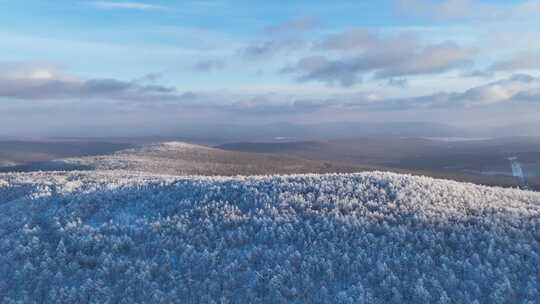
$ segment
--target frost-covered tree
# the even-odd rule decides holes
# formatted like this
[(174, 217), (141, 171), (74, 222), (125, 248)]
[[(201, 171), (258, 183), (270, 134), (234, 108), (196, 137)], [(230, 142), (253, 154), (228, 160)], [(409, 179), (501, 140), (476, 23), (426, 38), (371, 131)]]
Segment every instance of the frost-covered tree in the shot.
[(162, 176), (131, 172), (72, 172), (54, 173), (0, 174), (0, 303), (369, 303), (539, 303), (540, 269), (540, 194), (513, 189), (490, 188), (420, 177), (381, 173), (220, 178)]

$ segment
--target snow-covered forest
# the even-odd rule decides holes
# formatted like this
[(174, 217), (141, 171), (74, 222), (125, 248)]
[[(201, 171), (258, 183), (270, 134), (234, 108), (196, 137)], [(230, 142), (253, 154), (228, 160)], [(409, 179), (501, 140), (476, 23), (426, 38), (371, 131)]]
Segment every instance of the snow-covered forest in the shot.
[(486, 187), (420, 177), (383, 173), (220, 178), (216, 177), (179, 177), (122, 172), (0, 173), (0, 302), (7, 303), (442, 303), (540, 303), (540, 194), (526, 191)]
[(337, 172), (346, 173), (362, 171), (363, 167), (347, 164), (330, 163), (323, 161), (310, 160), (290, 157), (283, 155), (273, 155), (257, 153), (247, 153), (232, 151), (175, 141), (140, 145), (134, 148), (118, 151), (112, 154), (82, 157), (66, 158), (40, 165), (33, 170), (53, 171), (46, 167), (51, 167), (55, 170), (122, 170), (153, 173), (153, 174), (226, 176), (245, 175), (319, 173), (330, 173)]

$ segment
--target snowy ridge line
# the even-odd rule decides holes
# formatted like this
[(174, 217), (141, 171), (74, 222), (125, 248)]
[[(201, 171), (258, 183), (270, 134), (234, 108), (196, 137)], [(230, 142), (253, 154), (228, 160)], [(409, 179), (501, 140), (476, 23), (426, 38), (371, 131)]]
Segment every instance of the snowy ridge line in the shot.
[(0, 265), (0, 293), (3, 303), (353, 303), (539, 303), (540, 298), (540, 193), (512, 189), (494, 188), (429, 178), (380, 172), (375, 173), (241, 177), (187, 177), (132, 173), (79, 172), (0, 174)]
[(164, 143), (149, 144), (130, 149), (119, 151), (109, 155), (102, 155), (61, 159), (67, 171), (79, 168), (87, 168), (91, 170), (122, 170), (175, 175), (242, 175), (292, 173), (303, 173), (314, 172), (318, 173), (335, 172), (349, 172), (355, 169), (347, 165), (331, 164), (325, 162), (291, 157), (257, 153), (235, 152), (206, 146), (189, 144), (181, 142), (168, 142)]
[(52, 181), (59, 180), (66, 178), (84, 177), (89, 178), (112, 178), (117, 180), (144, 183), (149, 180), (178, 181), (189, 181), (202, 180), (212, 182), (240, 181), (297, 178), (329, 178), (336, 177), (345, 178), (350, 177), (371, 176), (379, 178), (388, 178), (397, 177), (411, 179), (416, 179), (417, 181), (443, 183), (450, 185), (470, 186), (471, 187), (485, 189), (497, 189), (504, 192), (531, 192), (533, 191), (517, 188), (513, 188), (483, 185), (467, 182), (461, 182), (421, 175), (395, 173), (386, 171), (373, 171), (353, 173), (315, 173), (281, 174), (245, 175), (228, 176), (189, 174), (181, 175), (156, 173), (143, 171), (131, 170), (114, 170), (79, 171), (43, 171), (12, 173), (0, 173), (0, 187), (7, 187), (10, 181), (20, 183), (35, 184), (48, 183)]
[[(466, 187), (485, 196), (489, 193), (493, 198), (493, 193), (506, 197), (520, 198), (530, 195), (535, 199), (529, 200), (533, 204), (540, 204), (540, 193), (532, 192), (517, 189), (491, 187), (421, 176), (406, 175), (386, 172), (312, 174), (269, 175), (249, 176), (178, 176), (129, 171), (106, 171), (39, 172), (6, 174), (0, 174), (0, 204), (13, 200), (41, 198), (49, 196), (82, 195), (107, 191), (140, 191), (145, 188), (158, 187), (172, 187), (188, 183), (217, 184), (233, 183), (242, 184), (271, 183), (275, 182), (282, 183), (301, 180), (306, 183), (315, 180), (326, 180), (341, 179), (346, 180), (361, 179), (374, 180), (383, 184), (390, 184), (398, 180), (402, 183), (424, 184), (419, 187), (441, 188), (446, 189), (454, 188), (454, 191), (462, 192)], [(511, 205), (502, 207), (507, 209)], [(401, 195), (412, 195), (409, 193)]]
[(185, 142), (171, 141), (173, 142), (162, 142), (143, 145), (136, 147), (122, 150), (114, 152), (113, 155), (134, 154), (142, 154), (150, 152), (180, 152), (188, 150), (199, 149), (208, 150), (212, 150), (212, 148), (206, 146), (187, 143)]

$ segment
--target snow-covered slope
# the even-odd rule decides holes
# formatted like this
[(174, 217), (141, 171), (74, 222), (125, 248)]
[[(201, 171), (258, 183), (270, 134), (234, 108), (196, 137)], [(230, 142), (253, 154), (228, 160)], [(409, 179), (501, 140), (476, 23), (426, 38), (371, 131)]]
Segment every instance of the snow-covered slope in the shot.
[(124, 170), (162, 174), (185, 175), (240, 175), (273, 174), (310, 173), (345, 172), (357, 171), (361, 168), (349, 165), (345, 166), (276, 155), (270, 155), (231, 151), (180, 142), (167, 142), (163, 143), (150, 144), (135, 148), (121, 151), (109, 155), (75, 158), (62, 160), (69, 165), (86, 167), (101, 170)]
[(217, 177), (181, 177), (97, 171), (92, 172), (0, 174), (0, 295), (2, 303), (332, 303), (540, 303), (540, 194), (517, 190), (485, 187), (420, 177), (382, 173), (221, 178)]

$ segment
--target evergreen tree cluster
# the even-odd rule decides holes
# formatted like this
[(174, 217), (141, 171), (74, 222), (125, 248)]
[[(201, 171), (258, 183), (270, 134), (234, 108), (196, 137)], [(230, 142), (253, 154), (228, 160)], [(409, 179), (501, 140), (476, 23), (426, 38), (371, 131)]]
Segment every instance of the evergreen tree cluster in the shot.
[(514, 189), (492, 188), (415, 176), (381, 173), (276, 176), (222, 178), (216, 177), (172, 177), (133, 173), (95, 172), (0, 174), (0, 303), (348, 303), (540, 303), (540, 194)]

